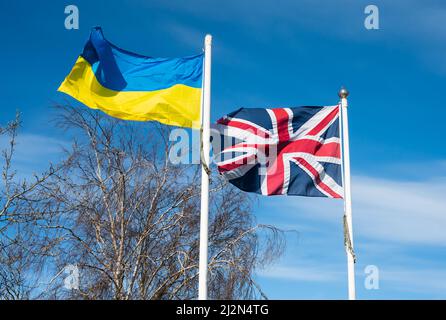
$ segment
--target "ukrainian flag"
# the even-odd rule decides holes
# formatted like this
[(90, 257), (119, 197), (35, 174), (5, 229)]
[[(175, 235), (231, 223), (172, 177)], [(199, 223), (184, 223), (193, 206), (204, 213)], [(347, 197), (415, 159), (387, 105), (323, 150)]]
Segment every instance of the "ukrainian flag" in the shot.
[(121, 49), (107, 41), (104, 37), (101, 28), (97, 27), (92, 29), (89, 40), (70, 73), (65, 79), (58, 90), (71, 96), (91, 108), (100, 110), (114, 117), (126, 120), (148, 121), (154, 120), (164, 124), (184, 127), (199, 128), (200, 124), (203, 59), (203, 54), (181, 58), (153, 58), (140, 55)]

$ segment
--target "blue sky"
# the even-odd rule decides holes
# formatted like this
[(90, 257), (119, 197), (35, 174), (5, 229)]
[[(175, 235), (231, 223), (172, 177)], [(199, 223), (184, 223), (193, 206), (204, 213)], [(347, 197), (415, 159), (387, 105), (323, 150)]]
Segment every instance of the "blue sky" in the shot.
[[(90, 27), (100, 25), (109, 40), (125, 49), (151, 56), (182, 56), (200, 52), (204, 35), (210, 32), (213, 36), (212, 121), (239, 107), (273, 107), (307, 105), (332, 105), (337, 103), (337, 91), (342, 84), (350, 90), (349, 107), (353, 185), (353, 227), (358, 262), (356, 267), (358, 299), (446, 299), (446, 285), (446, 150), (443, 136), (446, 108), (442, 105), (446, 81), (446, 5), (441, 1), (390, 0), (386, 1), (341, 0), (335, 1), (298, 0), (278, 1), (199, 1), (160, 1), (140, 0), (118, 1), (48, 1), (34, 4), (21, 0), (0, 3), (0, 34), (2, 41), (0, 56), (2, 66), (0, 122), (4, 123), (13, 118), (17, 108), (23, 112), (24, 128), (20, 139), (18, 164), (23, 175), (45, 167), (49, 161), (59, 158), (59, 146), (66, 144), (66, 139), (49, 122), (52, 116), (51, 104), (69, 99), (55, 90), (71, 68), (89, 33)], [(338, 201), (295, 197), (259, 198), (255, 212), (260, 222), (298, 231), (289, 235), (286, 256), (269, 268), (259, 271), (258, 280), (269, 297), (281, 299), (346, 298), (346, 263), (342, 234), (342, 203)], [(380, 9), (380, 30), (364, 29), (364, 8), (371, 3)], [(80, 30), (66, 30), (64, 9), (67, 4), (76, 4), (80, 12)], [(378, 266), (380, 273), (380, 290), (366, 290), (364, 268), (368, 265)]]

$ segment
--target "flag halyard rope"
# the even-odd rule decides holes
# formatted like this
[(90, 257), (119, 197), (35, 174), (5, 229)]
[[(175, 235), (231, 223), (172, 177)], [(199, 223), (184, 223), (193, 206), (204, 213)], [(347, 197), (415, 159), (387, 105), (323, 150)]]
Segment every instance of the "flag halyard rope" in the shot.
[(353, 262), (356, 263), (356, 255), (353, 249), (353, 247), (350, 236), (349, 227), (346, 215), (344, 213), (343, 220), (344, 238), (344, 244), (346, 248), (352, 256), (353, 258)]
[(208, 164), (206, 163), (204, 155), (203, 144), (203, 126), (201, 126), (200, 129), (200, 157), (202, 166), (204, 170), (208, 176), (209, 178), (211, 172)]

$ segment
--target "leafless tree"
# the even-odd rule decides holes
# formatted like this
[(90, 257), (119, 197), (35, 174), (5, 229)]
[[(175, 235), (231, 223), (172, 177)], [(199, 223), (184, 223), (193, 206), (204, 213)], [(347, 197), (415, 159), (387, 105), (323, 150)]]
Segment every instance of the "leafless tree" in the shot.
[[(174, 165), (169, 160), (169, 152), (172, 144), (168, 139), (168, 129), (152, 124), (120, 121), (88, 109), (60, 105), (56, 124), (74, 137), (72, 147), (66, 151), (66, 160), (26, 187), (27, 195), (19, 210), (27, 213), (28, 220), (15, 222), (18, 228), (25, 226), (30, 239), (24, 238), (20, 245), (40, 268), (40, 286), (34, 287), (34, 297), (56, 299), (195, 299), (197, 295), (200, 191), (200, 167), (196, 165)], [(238, 299), (266, 297), (254, 280), (255, 270), (266, 265), (282, 254), (285, 245), (282, 232), (270, 226), (258, 225), (251, 211), (252, 199), (228, 184), (217, 175), (212, 175), (211, 182), (209, 237), (209, 297), (217, 299)], [(63, 287), (63, 271), (66, 265), (76, 265), (79, 270), (79, 288), (68, 290)], [(8, 212), (8, 204), (9, 194), (2, 203)], [(3, 213), (2, 218), (11, 215)], [(19, 295), (10, 298), (23, 298)]]
[(33, 196), (38, 187), (47, 179), (57, 172), (57, 168), (51, 166), (47, 171), (40, 175), (36, 174), (28, 180), (19, 178), (13, 164), (13, 160), (16, 148), (16, 138), (21, 124), (19, 112), (16, 118), (5, 126), (0, 128), (0, 136), (2, 140), (2, 148), (1, 153), (3, 165), (2, 170), (2, 182), (0, 190), (0, 299), (26, 299), (31, 297), (33, 290), (38, 287), (38, 277), (45, 252), (43, 251), (33, 252), (34, 245), (43, 234), (34, 226), (38, 219), (34, 214), (34, 208), (38, 200)]

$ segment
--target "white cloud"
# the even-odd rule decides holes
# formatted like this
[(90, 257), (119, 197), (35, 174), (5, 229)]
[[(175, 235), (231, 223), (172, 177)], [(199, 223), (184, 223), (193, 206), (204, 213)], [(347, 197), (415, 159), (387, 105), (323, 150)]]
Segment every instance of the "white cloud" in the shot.
[(35, 161), (37, 157), (38, 158), (43, 158), (54, 155), (60, 153), (61, 148), (67, 146), (67, 142), (59, 139), (42, 135), (34, 134), (19, 134), (17, 138), (17, 160), (21, 161), (26, 160), (31, 160)]
[(430, 268), (426, 269), (414, 269), (413, 266), (405, 269), (399, 268), (400, 269), (391, 268), (384, 270), (380, 273), (380, 280), (384, 282), (386, 287), (390, 286), (394, 289), (402, 290), (406, 292), (415, 293), (423, 293), (436, 294), (444, 298), (444, 293), (446, 290), (446, 271), (439, 269)]
[[(363, 269), (368, 263), (378, 266), (380, 273), (380, 291), (363, 291), (360, 297), (375, 298), (379, 297), (392, 298), (422, 297), (443, 298), (446, 287), (446, 275), (443, 258), (446, 240), (446, 178), (442, 171), (429, 170), (430, 174), (423, 179), (407, 181), (363, 176), (354, 176), (352, 180), (354, 236), (358, 258), (356, 269), (357, 285), (360, 289), (366, 276)], [(275, 211), (274, 220), (283, 222), (281, 226), (290, 225), (297, 226), (301, 225), (320, 226), (320, 232), (304, 229), (302, 236), (311, 246), (293, 246), (293, 250), (288, 250), (286, 259), (279, 265), (260, 273), (261, 277), (301, 282), (310, 282), (345, 283), (345, 266), (341, 262), (345, 255), (340, 244), (341, 220), (343, 212), (342, 201), (314, 198), (289, 197), (285, 200), (276, 198), (264, 202), (272, 209), (280, 207), (280, 212)], [(444, 163), (440, 162), (404, 165), (406, 169), (422, 171), (427, 167)]]
[(438, 245), (442, 246), (446, 245), (446, 202), (446, 179), (441, 178), (418, 182), (405, 182), (363, 177), (355, 177), (353, 184), (353, 193), (355, 216), (355, 225), (358, 233), (368, 237), (399, 242)]
[(321, 264), (315, 263), (311, 265), (302, 266), (302, 265), (290, 267), (291, 266), (277, 266), (260, 271), (257, 274), (262, 277), (266, 278), (279, 279), (285, 280), (303, 282), (301, 281), (316, 282), (333, 282), (338, 281), (340, 277), (344, 276), (344, 273), (339, 272), (335, 271), (334, 272), (335, 268), (329, 268), (326, 266), (323, 268), (319, 267)]
[(163, 24), (167, 32), (168, 32), (175, 36), (176, 39), (189, 47), (194, 48), (200, 47), (204, 40), (205, 34), (204, 30), (200, 30), (184, 24), (182, 24), (176, 21), (167, 21), (163, 23)]
[[(381, 178), (375, 178), (364, 176), (355, 176), (352, 180), (353, 224), (355, 238), (364, 238), (396, 242), (445, 246), (446, 242), (446, 184), (446, 178), (433, 178), (422, 181), (399, 181)], [(283, 212), (299, 212), (299, 215), (304, 215), (306, 219), (319, 220), (338, 224), (342, 215), (342, 202), (330, 199), (321, 199), (294, 197), (289, 197), (286, 202), (278, 199), (272, 199), (268, 204), (272, 208), (277, 206), (279, 201), (281, 207), (289, 207)], [(422, 165), (417, 170), (422, 170)]]
[(199, 53), (196, 48), (202, 48), (204, 44), (203, 44), (206, 33), (211, 33), (214, 37), (212, 45), (212, 53), (214, 61), (221, 64), (231, 66), (243, 63), (246, 66), (252, 65), (251, 59), (246, 56), (244, 52), (236, 49), (227, 42), (228, 39), (218, 34), (213, 34), (212, 30), (205, 30), (196, 28), (188, 24), (172, 20), (167, 20), (162, 22), (165, 30), (181, 43), (194, 52)]
[[(13, 169), (17, 170), (17, 172), (20, 178), (28, 178), (33, 174), (46, 169), (51, 161), (55, 162), (61, 158), (62, 154), (62, 148), (66, 148), (70, 145), (66, 141), (51, 137), (37, 134), (23, 133), (23, 134), (19, 132), (16, 141), (15, 153), (13, 157)], [(0, 150), (4, 150), (8, 145), (9, 141), (7, 136), (0, 136)]]

